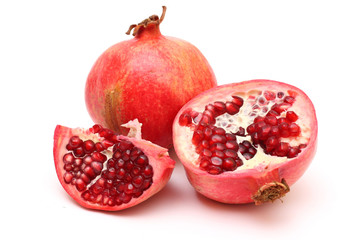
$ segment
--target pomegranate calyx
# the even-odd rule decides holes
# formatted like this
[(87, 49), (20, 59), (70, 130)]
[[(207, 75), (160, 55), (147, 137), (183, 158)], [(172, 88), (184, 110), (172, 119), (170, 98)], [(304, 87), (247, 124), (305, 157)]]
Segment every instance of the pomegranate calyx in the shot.
[(162, 6), (162, 14), (159, 19), (158, 15), (153, 15), (149, 17), (141, 22), (137, 24), (131, 24), (126, 34), (129, 35), (131, 34), (131, 31), (133, 31), (133, 34), (131, 35), (135, 36), (141, 28), (146, 28), (147, 26), (155, 24), (156, 25), (160, 25), (160, 24), (163, 20), (165, 16), (166, 10), (167, 9), (166, 6)]
[(282, 200), (281, 199), (284, 195), (290, 191), (290, 189), (288, 185), (285, 180), (286, 179), (282, 179), (281, 183), (279, 182), (274, 181), (269, 183), (267, 183), (260, 187), (256, 194), (251, 198), (255, 201), (255, 205), (260, 205), (267, 202), (273, 202), (278, 199)]

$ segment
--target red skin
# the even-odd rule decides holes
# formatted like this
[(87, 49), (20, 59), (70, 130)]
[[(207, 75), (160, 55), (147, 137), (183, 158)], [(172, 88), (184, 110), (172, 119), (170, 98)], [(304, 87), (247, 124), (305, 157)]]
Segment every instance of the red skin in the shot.
[(73, 129), (63, 126), (58, 125), (55, 130), (54, 135), (54, 145), (53, 150), (56, 173), (61, 184), (67, 193), (77, 202), (82, 206), (86, 208), (109, 211), (116, 211), (132, 207), (146, 200), (161, 190), (169, 180), (176, 162), (170, 158), (166, 149), (159, 146), (155, 145), (150, 142), (135, 137), (119, 136), (119, 138), (131, 141), (134, 145), (142, 150), (149, 159), (149, 162), (152, 166), (154, 170), (153, 182), (150, 188), (145, 191), (140, 197), (134, 198), (128, 203), (117, 206), (104, 206), (99, 204), (95, 204), (84, 200), (81, 196), (81, 192), (78, 191), (74, 185), (65, 183), (63, 176), (65, 172), (64, 167), (63, 156), (67, 151), (65, 147), (69, 140), (73, 135)]
[(217, 85), (214, 73), (205, 58), (197, 48), (189, 43), (180, 39), (161, 35), (158, 24), (152, 24), (145, 28), (140, 28), (133, 39), (118, 43), (106, 50), (95, 63), (90, 72), (86, 83), (85, 94), (86, 105), (91, 117), (95, 122), (122, 134), (127, 133), (120, 125), (136, 118), (143, 124), (143, 138), (164, 147), (170, 147), (172, 143), (172, 123), (176, 114), (185, 103), (198, 94)]
[[(293, 185), (304, 173), (310, 164), (316, 152), (318, 126), (314, 107), (311, 101), (303, 91), (293, 86), (283, 83), (267, 80), (252, 80), (220, 86), (207, 91), (199, 95), (187, 103), (179, 112), (174, 121), (173, 130), (173, 137), (174, 145), (177, 155), (184, 166), (189, 180), (195, 190), (207, 197), (214, 200), (225, 203), (237, 204), (254, 202), (253, 198), (262, 186), (266, 186), (275, 182), (281, 183), (284, 178), (288, 186)], [(265, 86), (275, 89), (282, 90), (288, 89), (303, 99), (306, 104), (302, 117), (309, 117), (310, 121), (311, 136), (306, 148), (302, 149), (301, 153), (296, 157), (282, 163), (276, 164), (271, 164), (269, 167), (261, 169), (248, 169), (224, 172), (218, 175), (212, 175), (198, 168), (198, 166), (190, 162), (195, 159), (188, 159), (187, 155), (190, 150), (189, 143), (183, 144), (187, 141), (184, 137), (184, 130), (188, 127), (183, 127), (179, 125), (179, 118), (182, 113), (190, 108), (199, 107), (203, 109), (203, 106), (215, 100), (221, 100), (237, 92), (245, 92), (254, 89), (258, 89)]]

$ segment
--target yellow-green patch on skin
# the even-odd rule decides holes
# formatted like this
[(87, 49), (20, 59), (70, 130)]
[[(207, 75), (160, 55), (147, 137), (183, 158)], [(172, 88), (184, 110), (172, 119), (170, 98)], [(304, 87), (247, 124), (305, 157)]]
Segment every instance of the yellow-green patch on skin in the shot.
[(122, 93), (121, 88), (117, 88), (114, 90), (106, 90), (105, 93), (105, 104), (104, 108), (105, 114), (104, 113), (106, 125), (107, 126), (117, 132), (119, 132), (119, 128), (121, 120), (122, 119), (118, 119), (121, 117), (121, 107), (118, 106), (119, 99), (121, 99), (121, 97)]

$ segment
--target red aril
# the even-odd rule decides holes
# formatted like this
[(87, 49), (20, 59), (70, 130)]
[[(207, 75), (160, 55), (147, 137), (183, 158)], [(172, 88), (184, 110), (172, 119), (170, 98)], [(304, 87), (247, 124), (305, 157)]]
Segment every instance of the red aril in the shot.
[(239, 83), (230, 84), (216, 87), (200, 94), (184, 105), (175, 118), (173, 126), (173, 140), (176, 153), (184, 166), (189, 180), (196, 190), (207, 197), (223, 203), (246, 203), (253, 202), (259, 204), (280, 198), (289, 191), (289, 187), (301, 177), (309, 165), (316, 151), (317, 135), (317, 121), (314, 107), (311, 101), (305, 93), (296, 87), (280, 82), (268, 80), (252, 80)]
[(162, 189), (168, 181), (172, 173), (175, 163), (169, 156), (167, 150), (148, 141), (142, 140), (140, 131), (141, 125), (137, 120), (122, 125), (130, 129), (128, 136), (117, 135), (112, 131), (103, 127), (98, 124), (89, 129), (75, 128), (70, 128), (58, 125), (55, 130), (54, 137), (54, 158), (57, 175), (61, 184), (68, 194), (77, 202), (81, 205), (87, 208), (111, 211), (116, 211), (134, 206), (144, 201)]
[(125, 133), (120, 126), (124, 123), (136, 118), (143, 124), (143, 138), (165, 147), (170, 147), (172, 143), (172, 123), (176, 114), (185, 103), (198, 94), (217, 85), (215, 76), (208, 62), (199, 50), (191, 44), (181, 39), (161, 35), (159, 27), (164, 17), (166, 8), (163, 6), (163, 13), (161, 17), (154, 15), (140, 23), (131, 26), (127, 34), (133, 31), (134, 39), (120, 42), (110, 47), (97, 59), (88, 76), (85, 91), (86, 106), (93, 121), (124, 135)]

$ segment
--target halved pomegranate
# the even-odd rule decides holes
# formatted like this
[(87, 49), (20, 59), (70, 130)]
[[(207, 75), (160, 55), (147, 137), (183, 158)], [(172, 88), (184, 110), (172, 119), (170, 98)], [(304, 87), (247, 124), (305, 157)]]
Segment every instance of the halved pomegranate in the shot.
[(317, 133), (317, 121), (314, 107), (311, 101), (305, 93), (296, 87), (280, 82), (268, 80), (253, 80), (220, 86), (209, 90), (199, 95), (186, 104), (180, 111), (174, 121), (173, 128), (173, 140), (176, 153), (184, 166), (189, 180), (196, 190), (207, 197), (225, 203), (246, 203), (253, 202), (259, 204), (280, 198), (289, 191), (289, 187), (301, 177), (309, 165), (316, 151)]
[(175, 163), (169, 156), (167, 150), (150, 142), (141, 139), (141, 125), (136, 118), (135, 120), (122, 125), (130, 129), (128, 136), (117, 135), (111, 130), (104, 128), (99, 125), (94, 125), (91, 129), (74, 128), (74, 129), (58, 125), (55, 130), (54, 137), (54, 158), (57, 175), (62, 186), (71, 197), (81, 205), (87, 208), (112, 211), (120, 210), (134, 206), (144, 201), (162, 189), (168, 181), (172, 173)]

